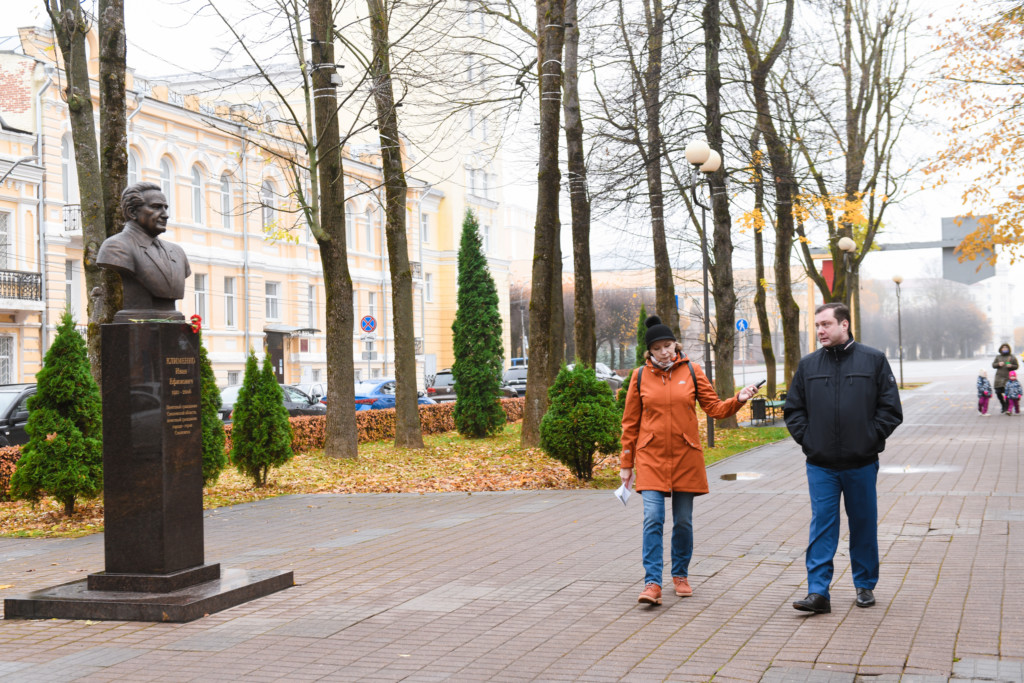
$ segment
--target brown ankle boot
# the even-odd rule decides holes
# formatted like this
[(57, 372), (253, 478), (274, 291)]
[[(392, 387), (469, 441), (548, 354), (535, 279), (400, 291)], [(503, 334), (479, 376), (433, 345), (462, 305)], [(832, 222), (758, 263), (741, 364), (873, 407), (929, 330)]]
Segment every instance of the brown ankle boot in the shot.
[(658, 584), (650, 583), (645, 586), (645, 588), (639, 597), (638, 602), (644, 604), (658, 605), (662, 604), (661, 596), (662, 594), (661, 588)]

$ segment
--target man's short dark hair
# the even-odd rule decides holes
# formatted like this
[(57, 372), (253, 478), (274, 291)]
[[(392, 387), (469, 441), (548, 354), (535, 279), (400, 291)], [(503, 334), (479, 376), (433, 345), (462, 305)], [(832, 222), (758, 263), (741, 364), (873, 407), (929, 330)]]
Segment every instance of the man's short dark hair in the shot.
[(845, 321), (850, 322), (850, 310), (844, 303), (838, 302), (833, 302), (820, 305), (815, 309), (815, 316), (826, 310), (832, 310), (835, 318), (838, 323)]
[(155, 183), (149, 182), (139, 182), (126, 188), (122, 194), (121, 201), (122, 214), (126, 219), (130, 219), (135, 214), (134, 210), (145, 204), (144, 194), (145, 192), (154, 190), (162, 192), (161, 186)]

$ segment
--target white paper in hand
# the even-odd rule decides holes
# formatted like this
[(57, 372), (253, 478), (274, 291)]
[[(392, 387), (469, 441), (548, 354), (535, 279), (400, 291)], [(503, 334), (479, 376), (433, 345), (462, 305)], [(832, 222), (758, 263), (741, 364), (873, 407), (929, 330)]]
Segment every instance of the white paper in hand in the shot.
[(617, 489), (615, 490), (614, 495), (622, 502), (625, 507), (632, 493), (630, 489), (631, 485), (632, 485), (635, 474), (634, 474), (627, 483), (623, 484)]

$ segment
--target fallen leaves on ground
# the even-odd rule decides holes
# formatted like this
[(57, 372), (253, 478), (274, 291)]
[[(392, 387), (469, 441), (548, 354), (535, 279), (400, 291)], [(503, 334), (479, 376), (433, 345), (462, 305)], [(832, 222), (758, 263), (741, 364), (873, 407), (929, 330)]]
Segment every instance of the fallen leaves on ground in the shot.
[[(335, 459), (324, 456), (322, 450), (298, 455), (285, 466), (272, 470), (267, 486), (259, 488), (232, 468), (225, 470), (215, 486), (204, 489), (204, 507), (208, 509), (255, 501), (280, 495), (322, 493), (395, 493), (472, 492), (545, 489), (616, 488), (619, 484), (617, 455), (599, 458), (592, 482), (579, 482), (566, 467), (537, 448), (523, 448), (519, 446), (521, 423), (507, 425), (501, 434), (487, 439), (466, 439), (454, 432), (424, 437), (425, 449), (398, 449), (390, 442), (360, 444), (358, 459)], [(46, 497), (34, 508), (25, 501), (0, 502), (0, 536), (79, 536), (103, 530), (103, 500), (79, 501), (73, 517), (63, 517), (61, 504)], [(707, 463), (757, 445), (785, 438), (785, 429), (716, 430), (716, 448), (706, 451)], [(701, 419), (701, 435), (704, 440), (704, 423)]]

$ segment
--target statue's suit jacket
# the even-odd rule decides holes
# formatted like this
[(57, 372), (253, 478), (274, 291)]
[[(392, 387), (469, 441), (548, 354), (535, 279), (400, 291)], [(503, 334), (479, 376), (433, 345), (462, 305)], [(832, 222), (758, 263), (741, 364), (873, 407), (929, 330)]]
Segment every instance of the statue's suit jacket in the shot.
[(102, 243), (97, 258), (98, 265), (129, 273), (155, 298), (178, 300), (184, 297), (185, 280), (191, 273), (190, 265), (183, 249), (176, 244), (162, 241), (151, 236), (133, 222), (127, 222), (122, 232), (108, 238)]

